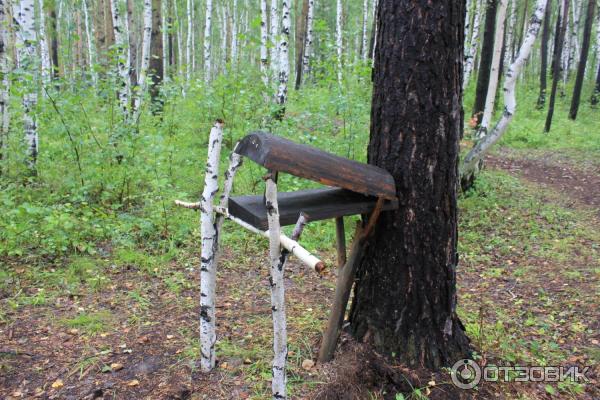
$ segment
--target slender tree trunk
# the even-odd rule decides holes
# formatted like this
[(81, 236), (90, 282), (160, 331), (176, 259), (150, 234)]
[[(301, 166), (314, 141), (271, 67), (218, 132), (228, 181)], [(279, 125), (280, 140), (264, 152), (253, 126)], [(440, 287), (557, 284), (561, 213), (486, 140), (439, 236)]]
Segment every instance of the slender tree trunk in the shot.
[(173, 0), (174, 10), (174, 22), (177, 27), (176, 33), (177, 49), (177, 63), (178, 67), (177, 69), (180, 75), (182, 74), (183, 62), (183, 35), (181, 26), (179, 13), (177, 4), (177, 0)]
[(7, 150), (8, 146), (10, 118), (9, 107), (10, 100), (9, 93), (10, 88), (9, 71), (9, 63), (8, 48), (9, 42), (8, 25), (10, 24), (9, 17), (8, 2), (5, 0), (0, 0), (0, 72), (1, 76), (0, 83), (0, 113), (1, 117), (0, 126), (0, 176), (2, 176), (5, 170), (4, 165), (4, 161), (8, 158), (8, 154)]
[(563, 45), (566, 33), (566, 26), (569, 7), (569, 0), (563, 0), (563, 4), (558, 14), (555, 38), (556, 42), (553, 63), (553, 79), (548, 111), (545, 125), (544, 132), (548, 133), (550, 131), (553, 117), (557, 89), (560, 76), (560, 64), (562, 57)]
[(91, 24), (92, 23), (90, 18), (88, 4), (88, 0), (82, 0), (82, 6), (84, 14), (84, 21), (87, 41), (87, 45), (88, 51), (87, 50), (88, 57), (88, 61), (90, 68), (90, 73), (94, 84), (97, 80), (97, 75), (95, 71), (94, 66), (96, 62), (96, 56), (95, 47), (93, 41), (93, 28)]
[(58, 39), (59, 35), (57, 27), (57, 20), (56, 9), (55, 4), (51, 4), (49, 13), (50, 35), (50, 55), (52, 66), (52, 76), (54, 79), (58, 78), (59, 65), (58, 50)]
[(125, 32), (129, 43), (128, 52), (129, 50), (129, 70), (130, 88), (137, 85), (138, 80), (137, 73), (140, 69), (139, 67), (140, 61), (139, 56), (138, 41), (137, 37), (134, 33), (136, 32), (135, 25), (137, 21), (134, 15), (134, 0), (126, 0), (127, 18), (124, 19)]
[(496, 93), (500, 76), (500, 70), (502, 66), (501, 57), (503, 49), (505, 20), (508, 0), (499, 0), (500, 1), (497, 14), (496, 29), (494, 41), (494, 45), (489, 82), (483, 115), (479, 129), (477, 133), (477, 139), (481, 139), (487, 134), (487, 130), (490, 124), (495, 106)]
[(342, 27), (343, 13), (342, 0), (337, 0), (336, 15), (336, 41), (337, 63), (337, 75), (338, 83), (341, 85), (343, 77), (342, 71), (343, 65), (343, 60), (342, 62), (343, 54), (343, 36)]
[(386, 213), (380, 220), (359, 264), (353, 302), (350, 314), (350, 330), (358, 340), (371, 343), (378, 352), (410, 366), (423, 366), (435, 369), (452, 364), (469, 354), (469, 342), (456, 312), (457, 222), (457, 167), (460, 135), (463, 127), (462, 97), (461, 93), (464, 34), (464, 2), (451, 0), (413, 0), (386, 0), (380, 2), (377, 16), (380, 26), (376, 47), (370, 140), (368, 152), (369, 162), (389, 171), (395, 178), (398, 195), (402, 200), (399, 210)]
[(465, 158), (460, 168), (461, 184), (464, 191), (470, 188), (474, 180), (479, 164), (483, 157), (489, 150), (500, 138), (506, 131), (516, 111), (516, 89), (517, 79), (523, 68), (530, 54), (540, 29), (545, 14), (550, 17), (550, 13), (545, 11), (547, 6), (548, 0), (538, 0), (536, 4), (534, 13), (531, 18), (526, 37), (519, 51), (516, 59), (507, 72), (504, 87), (504, 98), (505, 108), (502, 116), (491, 132), (475, 145)]
[(597, 69), (597, 73), (595, 85), (592, 96), (590, 101), (592, 106), (595, 107), (599, 103), (600, 99), (600, 63), (598, 63)]
[(545, 108), (547, 84), (548, 62), (548, 48), (552, 10), (552, 1), (549, 1), (546, 8), (543, 24), (543, 28), (541, 42), (541, 56), (540, 79), (540, 92), (538, 97), (537, 106), (538, 110)]
[(595, 9), (596, 0), (588, 0), (588, 5), (586, 15), (586, 19), (583, 36), (583, 41), (581, 49), (581, 56), (579, 62), (573, 95), (570, 109), (569, 118), (573, 120), (576, 119), (579, 107), (583, 82), (585, 77), (585, 73), (591, 41), (591, 35)]
[(568, 55), (569, 59), (568, 63), (569, 71), (575, 70), (575, 61), (580, 57), (581, 51), (579, 44), (579, 40), (578, 36), (581, 17), (581, 6), (583, 2), (580, 2), (576, 0), (573, 0), (573, 5), (571, 9), (572, 11), (571, 15), (573, 20), (571, 32), (570, 42), (569, 46), (570, 50)]
[(46, 32), (45, 19), (44, 0), (38, 0), (39, 18), (39, 39), (41, 64), (42, 78), (43, 82), (48, 83), (52, 77), (51, 70), (51, 65), (50, 56)]
[(280, 56), (278, 52), (279, 50), (280, 19), (278, 4), (279, 4), (279, 0), (271, 0), (270, 7), (270, 26), (271, 48), (271, 57), (270, 57), (272, 69), (276, 76), (279, 74), (280, 68), (278, 64), (279, 62)]
[(481, 121), (487, 95), (487, 91), (489, 84), (494, 45), (494, 39), (496, 27), (496, 17), (499, 0), (487, 0), (487, 5), (485, 23), (485, 28), (482, 46), (478, 75), (475, 100), (472, 115), (476, 117), (479, 125)]
[(268, 27), (267, 0), (261, 0), (261, 41), (260, 54), (261, 62), (260, 66), (262, 79), (265, 86), (268, 86), (269, 82), (268, 71), (268, 61), (269, 63), (267, 43), (268, 39)]
[(470, 43), (468, 47), (468, 54), (465, 58), (464, 68), (463, 85), (463, 90), (465, 90), (468, 86), (470, 78), (472, 72), (480, 42), (479, 41), (481, 20), (483, 15), (483, 5), (482, 0), (478, 0), (475, 4), (476, 8), (474, 11), (474, 15), (473, 28), (471, 36)]
[(363, 0), (363, 9), (362, 32), (362, 36), (361, 47), (360, 51), (362, 60), (366, 61), (368, 57), (368, 45), (367, 38), (368, 24), (369, 4), (368, 0)]
[(233, 0), (232, 20), (231, 27), (231, 62), (234, 69), (237, 67), (238, 51), (238, 0)]
[(204, 79), (207, 84), (211, 78), (211, 40), (212, 24), (213, 0), (207, 0), (206, 3), (205, 29), (204, 34)]
[(38, 98), (35, 83), (37, 80), (37, 69), (38, 65), (36, 61), (37, 57), (35, 45), (37, 41), (37, 33), (35, 27), (35, 11), (34, 0), (20, 0), (13, 3), (13, 15), (15, 26), (16, 64), (21, 72), (21, 79), (23, 83), (23, 93), (22, 97), (23, 113), (23, 122), (24, 134), (26, 145), (26, 160), (27, 166), (31, 175), (37, 175), (36, 165), (38, 156), (38, 146), (39, 140), (37, 126), (36, 110)]
[(505, 45), (505, 52), (510, 56), (506, 57), (507, 56), (503, 57), (504, 61), (503, 65), (506, 70), (514, 60), (514, 30), (516, 25), (517, 9), (516, 4), (518, 0), (510, 0), (511, 4), (510, 10), (510, 14), (508, 19), (506, 36)]
[(296, 55), (295, 72), (296, 70), (295, 83), (295, 89), (299, 90), (303, 80), (303, 62), (305, 45), (307, 32), (308, 15), (309, 7), (309, 0), (304, 0), (299, 4), (302, 4), (302, 10), (298, 15), (296, 21), (296, 38), (295, 43)]
[(561, 60), (561, 71), (562, 85), (561, 96), (563, 97), (566, 95), (564, 91), (569, 76), (570, 70), (569, 61), (569, 57), (571, 50), (571, 26), (572, 18), (568, 12), (567, 14), (563, 16), (565, 20), (564, 22), (566, 31), (563, 44)]
[(278, 52), (279, 58), (278, 67), (280, 68), (279, 73), (279, 84), (276, 98), (278, 104), (282, 106), (280, 113), (281, 118), (285, 112), (285, 105), (287, 102), (288, 84), (290, 67), (289, 66), (289, 48), (290, 26), (290, 16), (291, 0), (283, 0), (282, 7), (282, 28), (277, 54)]
[(303, 76), (305, 81), (310, 72), (310, 61), (312, 57), (313, 37), (313, 28), (315, 0), (308, 0), (308, 10), (306, 28), (306, 34), (303, 53)]
[(159, 111), (162, 107), (162, 102), (159, 102), (160, 86), (164, 78), (165, 64), (166, 59), (164, 50), (165, 42), (163, 42), (164, 36), (163, 22), (165, 17), (162, 14), (166, 0), (152, 0), (152, 19), (151, 42), (151, 55), (149, 65), (149, 70), (151, 78), (150, 94), (152, 102), (156, 107), (153, 111)]
[(123, 14), (124, 5), (122, 0), (110, 0), (111, 4), (111, 10), (114, 30), (115, 42), (117, 49), (116, 55), (117, 57), (117, 70), (119, 78), (118, 98), (123, 115), (127, 118), (129, 113), (130, 85), (130, 73), (131, 63), (129, 47), (129, 41), (126, 26), (126, 15)]
[(143, 17), (144, 25), (143, 29), (141, 62), (140, 69), (138, 74), (137, 91), (134, 101), (134, 121), (138, 120), (141, 110), (140, 108), (142, 100), (145, 94), (147, 85), (146, 85), (148, 70), (150, 65), (151, 53), (151, 44), (153, 25), (153, 13), (152, 0), (144, 0)]
[[(161, 30), (160, 28), (161, 35), (162, 55), (161, 53), (162, 66), (162, 70), (159, 74), (158, 69), (154, 70), (157, 71), (157, 75), (161, 77), (161, 80), (169, 76), (170, 54), (171, 50), (172, 51), (170, 39), (169, 41), (171, 27), (169, 21), (168, 8), (168, 0), (159, 0), (161, 6), (160, 10), (161, 20)], [(158, 40), (152, 40), (153, 43), (157, 43), (156, 46), (158, 46)], [(156, 54), (153, 50), (153, 55), (157, 56)], [(156, 30), (155, 26), (152, 27)], [(153, 100), (155, 97), (153, 94)]]
[(186, 53), (186, 82), (189, 84), (191, 80), (192, 68), (192, 39), (193, 33), (192, 4), (192, 0), (187, 0), (186, 16), (187, 18), (187, 30)]

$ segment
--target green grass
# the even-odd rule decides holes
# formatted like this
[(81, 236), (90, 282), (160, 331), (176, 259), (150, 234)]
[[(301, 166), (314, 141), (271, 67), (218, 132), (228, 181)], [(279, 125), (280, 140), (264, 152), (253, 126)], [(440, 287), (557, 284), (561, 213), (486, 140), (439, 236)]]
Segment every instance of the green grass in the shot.
[(96, 312), (81, 312), (73, 318), (66, 319), (60, 322), (65, 326), (72, 329), (76, 329), (88, 334), (96, 334), (108, 330), (112, 327), (113, 317), (108, 311), (100, 311)]

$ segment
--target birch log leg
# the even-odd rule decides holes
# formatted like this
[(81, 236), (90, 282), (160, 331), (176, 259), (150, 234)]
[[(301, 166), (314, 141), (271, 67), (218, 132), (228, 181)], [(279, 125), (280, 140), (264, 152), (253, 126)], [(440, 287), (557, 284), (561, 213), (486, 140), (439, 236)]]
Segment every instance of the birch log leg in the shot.
[(215, 365), (215, 352), (214, 348), (216, 340), (215, 325), (215, 304), (216, 266), (215, 248), (214, 244), (217, 239), (217, 234), (213, 209), (213, 202), (218, 189), (218, 173), (223, 130), (223, 122), (218, 120), (211, 130), (208, 145), (208, 156), (206, 168), (205, 184), (201, 200), (201, 259), (200, 278), (201, 282), (200, 315), (201, 366), (202, 371), (207, 372), (211, 371)]
[(280, 226), (277, 195), (277, 187), (272, 174), (266, 178), (266, 190), (265, 197), (268, 220), (270, 239), (269, 253), (270, 255), (270, 282), (274, 338), (273, 342), (274, 354), (272, 369), (272, 399), (286, 399), (286, 381), (287, 339), (285, 304), (284, 274), (283, 270), (284, 264), (284, 259), (281, 255), (280, 230)]

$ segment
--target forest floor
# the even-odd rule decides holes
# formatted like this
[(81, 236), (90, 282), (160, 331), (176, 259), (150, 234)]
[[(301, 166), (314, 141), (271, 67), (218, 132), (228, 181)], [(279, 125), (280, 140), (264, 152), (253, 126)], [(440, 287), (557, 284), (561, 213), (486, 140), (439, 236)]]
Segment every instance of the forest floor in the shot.
[[(478, 354), (478, 363), (503, 362), (508, 365), (535, 365), (592, 366), (589, 383), (502, 383), (458, 394), (445, 373), (435, 375), (398, 368), (415, 387), (404, 397), (386, 394), (377, 380), (366, 376), (360, 355), (353, 359), (347, 354), (358, 351), (356, 344), (345, 343), (336, 364), (320, 366), (313, 363), (336, 281), (332, 273), (319, 277), (291, 259), (286, 279), (289, 332), (289, 384), (292, 398), (311, 399), (332, 392), (331, 398), (393, 398), (504, 398), (508, 399), (599, 398), (600, 328), (600, 165), (557, 155), (500, 150), (488, 159), (488, 170), (481, 176), (475, 189), (461, 198), (461, 263), (459, 269), (459, 312)], [(266, 242), (249, 236), (242, 245), (225, 247), (218, 278), (218, 369), (207, 376), (198, 372), (195, 361), (198, 357), (198, 274), (191, 267), (199, 265), (199, 246), (190, 247), (166, 263), (144, 254), (144, 250), (114, 249), (104, 243), (102, 257), (76, 257), (66, 260), (67, 268), (54, 261), (32, 266), (26, 257), (7, 259), (10, 279), (0, 287), (0, 398), (119, 399), (264, 399), (270, 397), (271, 326)], [(334, 265), (333, 251), (318, 255), (330, 265)]]

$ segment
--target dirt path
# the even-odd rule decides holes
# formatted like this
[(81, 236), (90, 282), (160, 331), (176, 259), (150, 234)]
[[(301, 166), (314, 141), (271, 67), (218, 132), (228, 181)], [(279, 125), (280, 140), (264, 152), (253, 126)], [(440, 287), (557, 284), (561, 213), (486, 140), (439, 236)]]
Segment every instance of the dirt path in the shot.
[(583, 205), (597, 210), (597, 214), (600, 218), (600, 166), (577, 166), (571, 161), (555, 153), (544, 154), (526, 158), (522, 153), (518, 154), (506, 149), (501, 149), (498, 153), (486, 157), (486, 167), (504, 170), (524, 179), (555, 191), (567, 198), (573, 200), (572, 205)]

